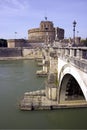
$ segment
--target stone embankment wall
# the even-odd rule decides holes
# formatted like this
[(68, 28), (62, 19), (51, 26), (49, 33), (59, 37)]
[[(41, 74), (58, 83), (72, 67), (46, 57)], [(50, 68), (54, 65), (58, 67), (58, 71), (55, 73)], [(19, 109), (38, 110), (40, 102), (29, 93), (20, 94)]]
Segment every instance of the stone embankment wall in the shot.
[(22, 50), (22, 56), (24, 57), (28, 56), (33, 55), (34, 51), (34, 49), (24, 48)]
[(21, 48), (0, 48), (0, 57), (18, 57), (22, 56), (22, 52)]

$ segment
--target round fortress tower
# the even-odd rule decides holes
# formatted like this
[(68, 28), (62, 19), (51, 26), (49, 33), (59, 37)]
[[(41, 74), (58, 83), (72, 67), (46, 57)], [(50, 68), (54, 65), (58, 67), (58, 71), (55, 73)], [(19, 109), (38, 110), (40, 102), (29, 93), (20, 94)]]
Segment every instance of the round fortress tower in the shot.
[[(45, 21), (41, 21), (40, 26), (39, 28), (35, 28), (31, 29), (28, 30), (28, 38), (29, 42), (33, 43), (37, 42), (36, 43), (44, 42), (48, 43), (52, 43), (55, 39), (55, 37), (56, 33), (55, 28), (53, 24), (53, 22), (47, 20)], [(57, 38), (59, 39), (63, 39), (64, 37), (64, 31), (65, 30), (61, 29), (63, 31), (59, 31), (60, 29), (59, 27), (57, 31), (58, 31), (57, 34), (58, 32), (58, 36), (61, 36)]]

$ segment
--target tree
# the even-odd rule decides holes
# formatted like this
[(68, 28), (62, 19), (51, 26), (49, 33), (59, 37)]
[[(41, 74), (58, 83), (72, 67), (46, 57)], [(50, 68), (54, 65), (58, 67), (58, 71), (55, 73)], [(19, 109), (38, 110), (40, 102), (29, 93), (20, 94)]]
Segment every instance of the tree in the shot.
[(3, 39), (0, 39), (0, 47), (7, 47), (7, 40)]
[(81, 43), (84, 45), (82, 46), (86, 46), (87, 48), (87, 38), (84, 40), (85, 39), (81, 40)]

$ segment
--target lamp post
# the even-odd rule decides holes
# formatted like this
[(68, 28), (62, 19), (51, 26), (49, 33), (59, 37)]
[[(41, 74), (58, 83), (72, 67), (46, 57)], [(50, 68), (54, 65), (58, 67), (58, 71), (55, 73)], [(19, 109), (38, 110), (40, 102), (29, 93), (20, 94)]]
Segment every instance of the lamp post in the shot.
[(75, 20), (74, 19), (73, 26), (73, 35), (74, 45), (75, 43), (75, 30), (76, 24), (77, 24)]
[(15, 32), (15, 40), (16, 38), (17, 32)]
[(79, 31), (77, 31), (77, 36), (78, 38)]

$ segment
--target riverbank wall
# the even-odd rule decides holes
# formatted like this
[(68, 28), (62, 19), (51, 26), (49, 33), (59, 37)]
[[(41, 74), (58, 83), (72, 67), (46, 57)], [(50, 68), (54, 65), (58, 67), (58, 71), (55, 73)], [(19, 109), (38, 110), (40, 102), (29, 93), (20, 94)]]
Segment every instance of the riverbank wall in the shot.
[(22, 54), (22, 49), (20, 48), (0, 48), (0, 57), (21, 57), (23, 53)]

